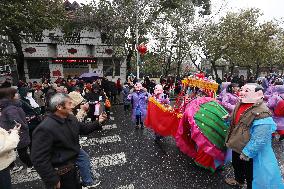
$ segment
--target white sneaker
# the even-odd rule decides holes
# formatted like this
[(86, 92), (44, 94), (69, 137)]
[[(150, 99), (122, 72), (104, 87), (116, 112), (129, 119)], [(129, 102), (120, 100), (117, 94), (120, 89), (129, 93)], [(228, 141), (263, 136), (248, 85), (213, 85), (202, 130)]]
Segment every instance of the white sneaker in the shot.
[(16, 173), (22, 170), (23, 168), (23, 166), (17, 167), (19, 166), (14, 166), (12, 170), (9, 172), (12, 174)]
[(82, 189), (93, 189), (99, 185), (100, 185), (101, 181), (97, 180), (95, 180), (94, 184), (89, 186), (82, 186)]
[(36, 169), (35, 171), (34, 167), (29, 168), (28, 166), (27, 171), (27, 173), (36, 172)]

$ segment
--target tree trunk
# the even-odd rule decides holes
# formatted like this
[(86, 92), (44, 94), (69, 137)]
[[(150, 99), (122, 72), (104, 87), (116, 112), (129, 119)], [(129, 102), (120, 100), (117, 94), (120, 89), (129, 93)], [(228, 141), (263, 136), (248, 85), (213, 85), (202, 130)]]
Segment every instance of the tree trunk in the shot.
[(270, 67), (269, 70), (271, 74), (273, 71), (273, 65), (271, 61), (270, 63)]
[(210, 63), (211, 61), (212, 68), (215, 74), (216, 78), (215, 79), (217, 80), (219, 78), (216, 65), (215, 60), (211, 60)]
[(114, 80), (115, 76), (115, 63), (114, 56), (112, 56), (112, 77)]
[(127, 67), (126, 70), (127, 68), (126, 80), (129, 75), (130, 75), (131, 71), (131, 59), (133, 56), (133, 50), (129, 48), (128, 53), (126, 59), (126, 66)]
[(258, 59), (256, 63), (256, 68), (255, 79), (257, 79), (259, 75), (260, 67), (260, 63)]
[(166, 61), (166, 64), (164, 72), (164, 76), (167, 76), (169, 73), (171, 61), (171, 59), (169, 56)]
[(199, 68), (201, 67), (196, 64), (196, 59), (193, 59), (192, 55), (189, 53), (189, 56), (193, 64), (198, 70), (199, 71), (203, 71)]
[(177, 69), (177, 74), (176, 74), (179, 79), (180, 77), (180, 72), (182, 61), (179, 60), (178, 62)]
[(16, 54), (17, 71), (18, 72), (19, 80), (26, 81), (24, 69), (24, 55), (23, 53), (21, 40), (20, 35), (16, 32), (12, 32), (8, 35), (12, 42), (15, 48), (17, 53)]
[(164, 76), (167, 77), (171, 68), (171, 62), (172, 52), (170, 52), (170, 55), (167, 59), (165, 72)]
[(230, 70), (230, 77), (232, 77), (233, 76), (235, 64), (233, 63), (231, 63)]

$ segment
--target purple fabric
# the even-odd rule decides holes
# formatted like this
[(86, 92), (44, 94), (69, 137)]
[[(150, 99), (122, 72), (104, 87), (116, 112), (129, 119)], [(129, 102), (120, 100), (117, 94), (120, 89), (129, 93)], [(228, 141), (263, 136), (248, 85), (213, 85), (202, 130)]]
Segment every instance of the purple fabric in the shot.
[(262, 81), (262, 86), (264, 89), (265, 92), (269, 86), (269, 83), (267, 79), (265, 78), (263, 78)]
[(232, 94), (227, 92), (228, 93), (225, 93), (222, 97), (221, 101), (221, 105), (225, 106), (224, 107), (229, 113), (230, 114), (232, 113), (234, 109), (236, 104), (239, 102), (239, 98), (236, 94)]
[(272, 92), (279, 94), (283, 94), (284, 92), (284, 85), (277, 85), (274, 87), (274, 91)]
[[(267, 104), (268, 108), (270, 108), (273, 114), (274, 110), (274, 109), (279, 101), (282, 100), (281, 97), (284, 99), (284, 93), (280, 94), (278, 93), (274, 93), (268, 100)], [(284, 130), (284, 117), (280, 117), (273, 115), (273, 119), (277, 125), (277, 130)]]
[(227, 87), (232, 83), (230, 82), (223, 82), (221, 85), (221, 90), (219, 91), (221, 91), (219, 95), (218, 96), (217, 100), (222, 101), (220, 100), (224, 97), (222, 96), (226, 94)]
[(270, 85), (266, 91), (265, 91), (264, 95), (265, 99), (269, 99), (273, 94), (275, 89), (274, 90), (275, 86), (274, 85)]
[(132, 103), (132, 119), (134, 123), (136, 120), (136, 113), (135, 111), (138, 106), (140, 106), (141, 116), (142, 121), (143, 119), (143, 123), (146, 116), (146, 112), (148, 99), (150, 96), (147, 92), (141, 91), (138, 92), (136, 91), (132, 93), (128, 96), (129, 101), (130, 99)]

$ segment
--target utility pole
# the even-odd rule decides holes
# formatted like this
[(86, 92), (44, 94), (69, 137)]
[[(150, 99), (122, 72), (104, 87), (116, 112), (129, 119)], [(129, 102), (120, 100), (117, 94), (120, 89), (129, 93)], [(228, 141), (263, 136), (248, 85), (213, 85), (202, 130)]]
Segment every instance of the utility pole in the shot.
[(139, 64), (140, 55), (138, 50), (139, 42), (139, 33), (138, 29), (139, 23), (138, 25), (139, 10), (139, 1), (141, 0), (137, 0), (135, 1), (136, 5), (136, 43), (137, 59), (136, 61), (137, 65), (137, 80), (139, 80), (140, 69)]
[(137, 64), (137, 78), (139, 81), (139, 73), (140, 69), (139, 64), (140, 55), (138, 49), (139, 42), (139, 38), (138, 34), (139, 36), (138, 29), (138, 23), (137, 21), (136, 32), (136, 44), (137, 58), (137, 62), (136, 60)]

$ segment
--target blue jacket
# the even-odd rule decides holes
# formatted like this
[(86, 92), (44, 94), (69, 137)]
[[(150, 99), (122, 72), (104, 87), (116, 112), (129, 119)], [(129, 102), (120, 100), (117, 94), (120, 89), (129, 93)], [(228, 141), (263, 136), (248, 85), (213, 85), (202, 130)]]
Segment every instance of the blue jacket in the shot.
[(268, 117), (263, 119), (255, 120), (250, 130), (251, 136), (250, 140), (243, 150), (242, 152), (247, 156), (253, 159), (253, 189), (284, 189), (284, 185), (283, 184), (280, 170), (274, 153), (272, 147), (272, 134), (276, 129), (276, 125), (272, 118)]

